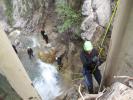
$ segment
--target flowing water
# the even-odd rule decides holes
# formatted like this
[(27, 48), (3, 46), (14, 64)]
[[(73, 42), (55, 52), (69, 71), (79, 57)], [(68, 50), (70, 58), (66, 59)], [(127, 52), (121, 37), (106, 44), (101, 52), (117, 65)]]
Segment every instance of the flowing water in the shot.
[(33, 82), (34, 85), (36, 89), (42, 98), (44, 100), (51, 100), (55, 97), (59, 96), (61, 94), (60, 89), (59, 82), (58, 82), (60, 78), (59, 77), (58, 73), (55, 67), (55, 66), (48, 64), (41, 62), (43, 61), (38, 60), (37, 63), (39, 64), (39, 68), (43, 71), (40, 73), (40, 77), (36, 77)]
[(31, 48), (32, 46), (35, 56), (31, 59), (30, 60), (26, 51), (19, 52), (19, 54), (18, 55), (26, 70), (33, 83), (33, 85), (42, 99), (43, 100), (54, 100), (55, 97), (59, 96), (62, 92), (61, 93), (61, 88), (60, 83), (61, 85), (61, 79), (59, 74), (56, 68), (57, 67), (51, 64), (48, 64), (44, 62), (42, 62), (39, 58), (38, 59), (36, 55), (37, 53), (39, 47), (40, 49), (40, 45), (39, 42), (37, 38), (33, 36), (28, 37), (24, 38), (24, 41), (22, 37), (21, 40), (21, 41), (24, 46), (22, 47), (28, 47), (30, 45)]

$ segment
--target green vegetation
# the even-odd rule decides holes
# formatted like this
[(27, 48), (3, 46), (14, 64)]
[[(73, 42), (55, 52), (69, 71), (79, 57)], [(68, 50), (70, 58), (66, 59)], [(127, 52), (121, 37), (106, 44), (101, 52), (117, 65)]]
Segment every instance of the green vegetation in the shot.
[(8, 24), (12, 26), (13, 20), (13, 7), (12, 0), (3, 0), (5, 4), (6, 8), (6, 9), (5, 13), (7, 17), (7, 22), (10, 23)]
[(56, 11), (58, 14), (61, 20), (61, 22), (59, 26), (58, 25), (58, 30), (61, 34), (62, 33), (73, 27), (76, 28), (76, 33), (74, 33), (78, 35), (78, 32), (80, 32), (80, 28), (82, 16), (81, 15), (81, 11), (77, 11), (73, 9), (68, 4), (64, 3), (58, 3), (57, 6)]

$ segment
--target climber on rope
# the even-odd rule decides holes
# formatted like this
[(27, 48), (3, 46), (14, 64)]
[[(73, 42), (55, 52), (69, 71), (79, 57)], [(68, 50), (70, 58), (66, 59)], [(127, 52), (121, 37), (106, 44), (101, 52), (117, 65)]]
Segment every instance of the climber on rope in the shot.
[(27, 49), (27, 53), (28, 53), (30, 59), (32, 59), (32, 57), (34, 57), (32, 48), (28, 47)]
[(98, 56), (98, 51), (94, 48), (93, 47), (92, 43), (89, 41), (85, 41), (83, 47), (83, 49), (80, 55), (80, 58), (82, 62), (83, 66), (83, 73), (85, 84), (89, 92), (89, 93), (93, 93), (93, 83), (92, 76), (93, 74), (95, 78), (99, 85), (100, 85), (101, 79), (101, 74), (99, 68), (98, 70), (98, 66), (102, 63), (100, 63), (100, 60)]
[(48, 44), (48, 37), (47, 33), (43, 30), (41, 30), (41, 34), (46, 43)]

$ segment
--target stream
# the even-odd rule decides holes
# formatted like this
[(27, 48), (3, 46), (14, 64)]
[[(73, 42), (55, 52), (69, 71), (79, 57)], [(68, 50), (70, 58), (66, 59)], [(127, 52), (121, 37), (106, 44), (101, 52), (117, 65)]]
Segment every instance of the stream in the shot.
[[(19, 57), (21, 61), (24, 66), (24, 67), (33, 83), (33, 85), (42, 99), (43, 100), (53, 100), (58, 96), (62, 94), (61, 81), (60, 75), (59, 74), (57, 70), (55, 65), (51, 64), (50, 64), (43, 62), (38, 58), (37, 53), (38, 52), (41, 47), (42, 49), (42, 47), (37, 36), (28, 36), (22, 35), (22, 36), (20, 35), (18, 39), (21, 43), (21, 47), (24, 49), (22, 51), (20, 47), (19, 49), (18, 56)], [(32, 48), (34, 52), (34, 57), (31, 59), (29, 59), (29, 57), (27, 53), (27, 51), (26, 51), (28, 46)]]

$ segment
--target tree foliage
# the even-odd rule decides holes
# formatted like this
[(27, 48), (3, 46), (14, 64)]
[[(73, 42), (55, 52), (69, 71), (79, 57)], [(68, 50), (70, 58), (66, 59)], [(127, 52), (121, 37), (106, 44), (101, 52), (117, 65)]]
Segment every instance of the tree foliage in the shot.
[(58, 30), (60, 33), (64, 32), (69, 29), (69, 28), (74, 27), (80, 26), (81, 22), (81, 11), (76, 11), (70, 7), (70, 6), (65, 3), (58, 3), (57, 6), (56, 11), (58, 14), (61, 20), (61, 22), (58, 28)]
[(6, 8), (6, 9), (5, 13), (7, 17), (7, 22), (10, 24), (8, 25), (12, 25), (13, 19), (13, 7), (12, 0), (3, 0), (5, 4)]

